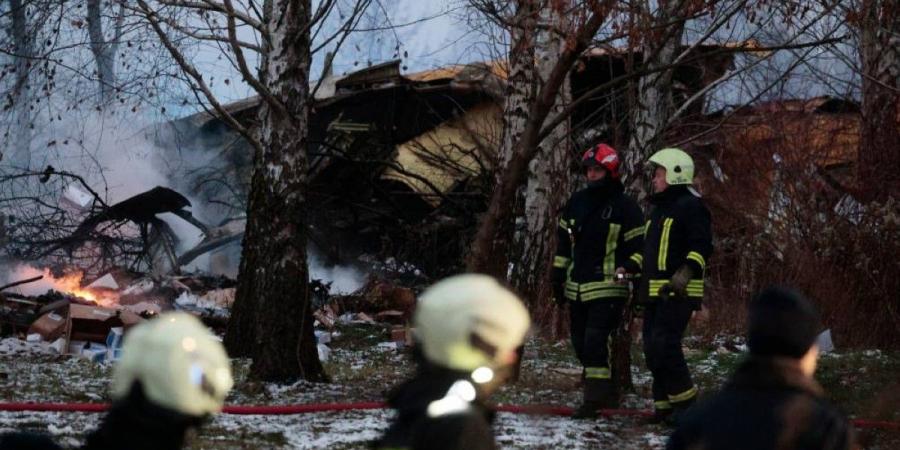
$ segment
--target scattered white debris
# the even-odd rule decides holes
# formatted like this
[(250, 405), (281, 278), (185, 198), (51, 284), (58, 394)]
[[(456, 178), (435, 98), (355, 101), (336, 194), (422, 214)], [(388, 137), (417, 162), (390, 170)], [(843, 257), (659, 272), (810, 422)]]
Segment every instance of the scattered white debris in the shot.
[(198, 297), (189, 292), (183, 292), (176, 298), (175, 303), (180, 306), (196, 306), (198, 302)]
[(382, 342), (377, 344), (377, 348), (380, 350), (384, 351), (388, 351), (397, 350), (398, 348), (397, 342)]
[(318, 344), (327, 344), (331, 342), (332, 337), (330, 332), (321, 330), (315, 330), (314, 332)]
[(84, 210), (90, 205), (94, 198), (91, 194), (85, 192), (80, 188), (74, 184), (71, 184), (66, 187), (61, 199), (79, 210)]
[(109, 289), (118, 290), (120, 287), (112, 275), (107, 273), (101, 277), (89, 284), (86, 288), (92, 289), (103, 288)]
[(875, 350), (867, 350), (863, 351), (863, 355), (868, 357), (881, 358), (882, 354), (881, 350), (877, 349), (873, 349)]
[(816, 343), (818, 347), (820, 353), (828, 353), (834, 351), (835, 347), (834, 346), (830, 329), (827, 329), (821, 333), (817, 336)]
[(326, 362), (329, 360), (331, 349), (327, 346), (323, 344), (317, 344), (317, 349), (320, 362)]
[(134, 295), (143, 294), (152, 290), (155, 288), (155, 284), (153, 280), (148, 278), (146, 278), (132, 284), (122, 291), (122, 295)]

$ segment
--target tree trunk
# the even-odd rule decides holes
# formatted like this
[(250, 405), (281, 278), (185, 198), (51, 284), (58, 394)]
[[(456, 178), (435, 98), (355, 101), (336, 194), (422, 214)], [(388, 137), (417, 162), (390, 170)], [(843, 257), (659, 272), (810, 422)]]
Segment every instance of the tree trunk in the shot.
[(310, 0), (272, 0), (266, 10), (266, 25), (271, 41), (262, 63), (261, 80), (276, 102), (264, 102), (259, 114), (262, 154), (256, 154), (248, 202), (248, 217), (239, 272), (236, 299), (225, 342), (233, 356), (250, 356), (253, 360), (250, 376), (258, 380), (288, 382), (301, 378), (313, 381), (324, 381), (325, 375), (317, 354), (308, 286), (308, 271), (306, 257), (307, 235), (307, 172), (308, 82), (310, 63), (310, 40), (309, 36)]
[(605, 19), (605, 11), (591, 11), (591, 15), (577, 29), (570, 33), (572, 39), (558, 58), (554, 61), (552, 70), (536, 89), (537, 93), (528, 108), (524, 127), (519, 138), (513, 140), (511, 156), (504, 168), (498, 168), (498, 182), (492, 195), (487, 211), (483, 216), (467, 259), (467, 267), (469, 271), (486, 273), (505, 278), (514, 221), (514, 212), (510, 205), (515, 205), (518, 191), (525, 184), (529, 165), (536, 155), (539, 149), (541, 131), (550, 113), (574, 63), (586, 48)]
[(10, 0), (11, 32), (13, 40), (15, 76), (15, 82), (12, 90), (13, 102), (14, 132), (11, 149), (9, 156), (10, 163), (25, 168), (30, 168), (31, 161), (30, 150), (32, 131), (31, 97), (29, 91), (29, 72), (31, 67), (33, 47), (32, 38), (28, 31), (26, 10), (22, 0)]
[[(551, 311), (557, 310), (552, 303), (549, 277), (556, 244), (557, 212), (564, 201), (567, 190), (569, 174), (568, 170), (572, 155), (569, 136), (570, 130), (567, 121), (555, 129), (540, 145), (536, 156), (529, 166), (528, 178), (524, 193), (524, 229), (518, 230), (514, 244), (512, 282), (517, 291), (529, 304), (533, 312), (539, 314), (549, 307)], [(566, 44), (564, 31), (568, 29), (564, 13), (565, 3), (544, 7), (540, 13), (541, 26), (537, 34), (534, 49), (534, 73), (540, 85), (549, 77)], [(568, 76), (564, 81), (548, 119), (551, 119), (571, 101)]]
[(885, 201), (889, 195), (900, 193), (900, 129), (898, 122), (900, 118), (900, 7), (894, 1), (880, 0), (868, 0), (863, 3), (860, 51), (863, 71), (862, 82), (862, 114), (858, 170), (862, 197), (868, 201)]
[[(643, 203), (647, 195), (642, 174), (642, 166), (649, 156), (662, 147), (663, 137), (674, 109), (672, 98), (672, 68), (643, 76), (637, 81), (636, 103), (632, 107), (629, 145), (623, 156), (623, 181), (628, 188), (629, 193)], [(681, 2), (662, 2), (653, 15), (649, 13), (650, 3), (641, 3), (640, 17), (651, 17), (653, 22), (642, 27), (645, 31), (641, 48), (643, 56), (642, 69), (652, 71), (672, 64), (678, 55), (684, 30), (684, 15)], [(634, 390), (631, 374), (631, 354), (633, 318), (630, 306), (625, 308), (621, 322), (613, 337), (613, 362), (612, 373), (618, 385), (625, 390)]]
[(86, 5), (87, 13), (86, 20), (91, 50), (97, 66), (97, 72), (101, 103), (109, 102), (113, 98), (115, 91), (115, 62), (118, 39), (124, 15), (124, 10), (120, 9), (116, 23), (115, 32), (116, 36), (109, 43), (104, 37), (101, 9), (101, 0), (88, 0)]
[[(516, 6), (516, 14), (512, 22), (515, 26), (510, 30), (511, 42), (508, 58), (509, 74), (506, 86), (502, 136), (496, 159), (494, 170), (497, 185), (501, 184), (503, 178), (516, 151), (516, 146), (520, 140), (528, 122), (528, 113), (536, 95), (535, 70), (535, 28), (539, 5), (533, 0), (519, 0)], [(490, 259), (474, 271), (490, 274), (502, 280), (507, 278), (507, 270), (511, 248), (504, 244), (510, 239), (514, 229), (511, 223), (500, 232), (503, 237), (496, 245)], [(517, 214), (521, 211), (520, 202), (515, 202)]]
[[(635, 103), (632, 107), (629, 145), (623, 159), (623, 180), (631, 193), (637, 196), (639, 201), (643, 201), (647, 194), (642, 177), (642, 166), (650, 155), (661, 148), (663, 135), (673, 111), (672, 96), (672, 83), (673, 69), (668, 69), (646, 75), (639, 79)], [(642, 43), (640, 46), (643, 56), (642, 66), (643, 70), (653, 71), (672, 64), (677, 56), (684, 32), (682, 12), (678, 10), (681, 2), (666, 2), (652, 15), (654, 23), (646, 25)], [(648, 14), (649, 3), (643, 3), (645, 10), (642, 15)], [(659, 30), (654, 24), (669, 24)]]

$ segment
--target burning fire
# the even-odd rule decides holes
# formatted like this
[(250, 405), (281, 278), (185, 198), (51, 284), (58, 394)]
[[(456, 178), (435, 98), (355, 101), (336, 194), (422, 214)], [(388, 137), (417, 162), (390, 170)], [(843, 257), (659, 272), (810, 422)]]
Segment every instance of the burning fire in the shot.
[(55, 290), (77, 296), (92, 301), (96, 301), (97, 297), (91, 291), (81, 288), (81, 282), (83, 277), (83, 273), (79, 272), (66, 275), (60, 278), (53, 278), (45, 268), (44, 273), (45, 278), (49, 277), (57, 288)]
[(40, 275), (44, 277), (39, 281), (19, 286), (20, 293), (27, 295), (41, 295), (52, 289), (67, 294), (85, 299), (105, 307), (115, 307), (118, 303), (118, 296), (114, 291), (106, 289), (90, 289), (82, 287), (83, 272), (70, 273), (58, 278), (53, 276), (47, 268), (42, 270), (29, 266), (21, 266), (10, 276), (10, 280), (33, 278)]

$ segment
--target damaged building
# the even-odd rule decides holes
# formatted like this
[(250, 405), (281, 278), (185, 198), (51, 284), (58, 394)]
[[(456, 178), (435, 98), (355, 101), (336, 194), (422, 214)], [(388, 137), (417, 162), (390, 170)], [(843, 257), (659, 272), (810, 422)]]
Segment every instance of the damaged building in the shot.
[[(311, 242), (328, 263), (354, 261), (361, 254), (393, 257), (412, 262), (434, 276), (453, 269), (446, 261), (458, 261), (476, 224), (476, 215), (484, 209), (493, 180), (492, 163), (502, 132), (502, 111), (506, 74), (505, 63), (498, 61), (449, 66), (416, 73), (401, 73), (401, 61), (390, 61), (341, 76), (327, 74), (310, 84), (315, 102), (311, 108), (309, 138)], [(169, 123), (155, 131), (154, 140), (184, 162), (186, 186), (194, 197), (199, 196), (222, 217), (242, 215), (252, 164), (252, 149), (216, 115), (204, 112)], [(627, 85), (621, 83), (590, 96), (572, 115), (572, 141), (576, 149), (600, 140), (627, 142)], [(641, 54), (622, 50), (593, 49), (578, 63), (570, 78), (574, 98), (628, 73), (630, 66), (640, 61)], [(700, 46), (674, 72), (675, 93), (685, 99), (697, 93), (732, 67), (733, 53), (717, 46)], [(255, 97), (225, 106), (238, 121), (252, 126), (260, 101)], [(210, 259), (236, 267), (234, 245)], [(694, 114), (700, 114), (701, 102), (696, 102)]]

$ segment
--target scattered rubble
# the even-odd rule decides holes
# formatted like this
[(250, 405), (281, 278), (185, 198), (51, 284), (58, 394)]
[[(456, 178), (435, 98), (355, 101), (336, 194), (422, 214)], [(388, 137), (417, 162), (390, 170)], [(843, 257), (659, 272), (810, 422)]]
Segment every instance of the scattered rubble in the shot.
[[(96, 362), (115, 360), (121, 340), (131, 326), (168, 310), (177, 309), (194, 314), (216, 331), (224, 332), (236, 294), (236, 281), (222, 276), (190, 275), (149, 276), (118, 269), (108, 271), (89, 280), (74, 272), (58, 278), (46, 270), (32, 269), (29, 273), (44, 273), (9, 284), (6, 288), (13, 288), (40, 280), (51, 288), (37, 295), (26, 295), (16, 292), (0, 292), (0, 323), (3, 335), (15, 336), (6, 347), (11, 351), (79, 355)], [(413, 290), (383, 277), (372, 276), (361, 288), (351, 294), (329, 295), (330, 284), (319, 280), (311, 280), (317, 343), (321, 360), (327, 361), (331, 353), (329, 345), (333, 336), (338, 334), (336, 327), (361, 324), (384, 327), (385, 348), (404, 348), (412, 343), (410, 323), (417, 297)]]

